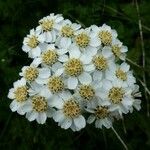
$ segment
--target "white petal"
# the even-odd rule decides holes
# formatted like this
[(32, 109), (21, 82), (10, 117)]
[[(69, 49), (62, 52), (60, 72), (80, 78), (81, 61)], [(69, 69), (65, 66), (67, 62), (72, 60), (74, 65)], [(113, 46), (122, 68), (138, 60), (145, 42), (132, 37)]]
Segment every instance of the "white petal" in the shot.
[(70, 128), (70, 127), (72, 123), (72, 119), (67, 118), (62, 121), (64, 122), (61, 122), (61, 128), (67, 129)]
[(61, 56), (60, 55), (58, 59), (60, 62), (64, 62), (68, 61), (68, 55), (62, 55)]
[(92, 57), (90, 56), (87, 57), (87, 55), (82, 55), (80, 58), (80, 59), (83, 63), (84, 64), (88, 64), (92, 61)]
[(48, 78), (50, 75), (50, 70), (47, 68), (42, 68), (40, 69), (39, 70), (39, 77), (45, 79), (43, 78)]
[(102, 55), (106, 58), (108, 58), (112, 56), (113, 54), (110, 47), (106, 46), (107, 47), (104, 47), (102, 51)]
[(63, 74), (64, 70), (64, 68), (61, 68), (57, 70), (56, 69), (55, 76), (59, 76)]
[(37, 45), (37, 47), (31, 50), (31, 57), (34, 58), (40, 56), (41, 52), (41, 50)]
[(92, 78), (90, 74), (85, 72), (83, 72), (79, 77), (79, 81), (83, 84), (88, 84), (92, 82)]
[(71, 39), (63, 37), (60, 41), (60, 44), (62, 48), (68, 48), (71, 44)]
[(94, 122), (95, 118), (95, 116), (94, 115), (90, 115), (87, 120), (88, 121), (86, 122), (90, 124)]
[(49, 105), (53, 107), (55, 107), (59, 109), (62, 109), (64, 104), (63, 100), (59, 97), (55, 95), (55, 96), (52, 97), (48, 102)]
[(91, 65), (84, 65), (84, 70), (88, 72), (91, 71), (95, 70), (95, 68), (94, 64), (89, 64)]
[(46, 121), (47, 117), (45, 112), (41, 113), (39, 113), (37, 118), (36, 119), (39, 124), (44, 124)]
[(9, 90), (8, 97), (10, 99), (14, 99), (15, 98), (14, 91), (15, 91), (13, 87), (12, 89)]
[(112, 87), (112, 83), (110, 81), (106, 80), (104, 80), (103, 83), (103, 88), (107, 90), (110, 90)]
[(11, 108), (12, 112), (15, 112), (20, 106), (20, 104), (15, 100), (13, 100), (10, 105), (10, 110)]
[(28, 103), (24, 104), (21, 108), (23, 112), (30, 112), (32, 109), (32, 104), (31, 103)]
[(90, 43), (91, 46), (96, 47), (100, 46), (101, 45), (101, 41), (96, 37), (95, 38), (91, 38)]
[(32, 49), (27, 45), (23, 45), (22, 48), (23, 51), (27, 53), (28, 52)]
[(80, 116), (74, 119), (75, 126), (77, 126), (77, 128), (81, 129), (85, 127), (86, 126), (86, 122), (84, 117), (81, 115)]
[(95, 71), (93, 74), (93, 79), (96, 80), (100, 81), (102, 78), (102, 72), (98, 71)]
[(69, 52), (70, 58), (79, 58), (81, 53), (78, 47), (74, 45), (71, 45), (69, 48)]
[(126, 72), (129, 71), (130, 66), (126, 63), (125, 62), (121, 64), (120, 68), (124, 71)]
[(26, 118), (30, 121), (32, 121), (36, 119), (38, 115), (37, 112), (29, 112), (26, 114)]
[(52, 40), (52, 36), (51, 32), (47, 31), (49, 32), (45, 32), (45, 37), (46, 37), (45, 41), (47, 42), (51, 42)]
[(56, 111), (53, 116), (54, 121), (57, 122), (61, 122), (63, 119), (64, 121), (64, 117), (65, 118), (63, 113), (60, 109), (59, 111)]
[(38, 67), (40, 63), (41, 64), (42, 63), (42, 59), (40, 58), (35, 58), (32, 63), (32, 65), (35, 65), (33, 66)]
[(69, 77), (67, 81), (68, 88), (71, 89), (75, 89), (77, 87), (78, 81), (76, 77)]

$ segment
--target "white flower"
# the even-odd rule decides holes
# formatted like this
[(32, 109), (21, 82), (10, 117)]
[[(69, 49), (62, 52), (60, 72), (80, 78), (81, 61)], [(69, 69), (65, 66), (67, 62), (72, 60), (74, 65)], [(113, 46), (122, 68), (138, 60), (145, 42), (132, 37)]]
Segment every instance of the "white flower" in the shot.
[(66, 77), (64, 78), (66, 83), (67, 83), (67, 87), (70, 89), (75, 89), (77, 86), (79, 81), (83, 84), (87, 84), (91, 82), (92, 78), (89, 72), (90, 70), (91, 72), (92, 68), (89, 68), (88, 65), (91, 61), (93, 59), (90, 57), (86, 58), (86, 56), (81, 54), (81, 53), (78, 49), (74, 50), (76, 49), (69, 51), (69, 56), (66, 55), (62, 56), (62, 61), (64, 62), (64, 66), (60, 69), (59, 68), (60, 75), (61, 73)]
[(59, 36), (56, 41), (57, 46), (60, 48), (67, 49), (72, 43), (72, 38), (74, 38), (75, 34), (75, 32), (79, 30), (81, 26), (81, 25), (75, 23), (71, 23), (71, 21), (67, 19), (68, 20), (64, 20), (62, 24), (59, 28), (59, 33), (58, 37)]
[[(52, 117), (55, 110), (54, 111), (54, 107), (53, 109), (49, 104), (51, 100), (51, 96), (47, 91), (46, 92), (44, 88), (41, 88), (41, 90), (34, 93), (38, 93), (35, 95), (30, 96), (28, 100), (22, 109), (23, 109), (24, 112), (26, 112), (26, 118), (30, 121), (32, 121), (36, 120), (39, 124), (44, 124), (46, 121), (47, 117)], [(34, 92), (37, 89), (33, 89)]]
[(112, 42), (111, 49), (114, 55), (118, 58), (122, 60), (125, 60), (126, 56), (126, 52), (128, 51), (128, 48), (121, 43), (123, 42), (121, 42), (117, 39), (113, 39)]
[(12, 88), (9, 90), (8, 97), (9, 98), (13, 100), (10, 105), (10, 109), (14, 112), (17, 111), (17, 113), (21, 114), (19, 115), (24, 115), (25, 113), (22, 109), (26, 103), (26, 102), (28, 99), (28, 86), (26, 84), (26, 80), (23, 78), (13, 83), (14, 87), (15, 88)]
[[(101, 94), (102, 80), (101, 82), (102, 78), (102, 73), (101, 76), (95, 78), (95, 76), (93, 76), (93, 80), (90, 83), (86, 84), (87, 83), (83, 84), (79, 84), (75, 91), (75, 96), (81, 101), (84, 106), (90, 105), (91, 106), (95, 105), (94, 106), (96, 105), (94, 104), (100, 102), (104, 104), (105, 102), (106, 104), (111, 102), (101, 100)], [(99, 78), (99, 80), (96, 79)]]
[(87, 112), (91, 113), (92, 114), (88, 117), (87, 122), (88, 123), (90, 124), (94, 122), (95, 120), (95, 127), (97, 128), (101, 128), (101, 130), (103, 126), (107, 128), (107, 129), (112, 127), (113, 118), (113, 114), (112, 113), (109, 109), (109, 105), (103, 104), (104, 105), (100, 104), (95, 104), (95, 107), (94, 105), (86, 108)]
[(86, 126), (86, 122), (85, 119), (82, 114), (82, 109), (79, 102), (76, 100), (70, 92), (69, 92), (66, 91), (61, 94), (61, 97), (56, 98), (55, 101), (55, 106), (58, 110), (54, 113), (53, 118), (57, 123), (58, 121), (58, 125), (65, 129), (71, 128), (74, 131), (78, 131), (85, 127)]
[(91, 28), (93, 32), (92, 34), (92, 38), (93, 42), (97, 43), (97, 44), (99, 47), (102, 43), (105, 47), (105, 45), (109, 46), (111, 45), (113, 40), (116, 39), (117, 35), (117, 32), (116, 31), (111, 29), (111, 27), (105, 24), (104, 23), (101, 27), (95, 26), (97, 25), (92, 25)]
[(98, 81), (100, 76), (101, 78), (103, 72), (103, 76), (104, 74), (107, 69), (109, 69), (109, 68), (114, 61), (114, 57), (112, 52), (111, 51), (110, 47), (109, 46), (105, 46), (102, 50), (103, 51), (98, 50), (97, 54), (94, 56), (93, 56), (92, 60), (91, 65), (90, 65), (93, 70), (93, 74), (96, 80), (96, 77)]
[(62, 57), (65, 58), (63, 57), (65, 56), (61, 56), (67, 52), (63, 49), (60, 49), (56, 48), (54, 44), (44, 44), (42, 48), (42, 52), (40, 56), (34, 59), (33, 63), (37, 65), (40, 65), (41, 63), (42, 67), (48, 67), (50, 69), (55, 70), (55, 67), (59, 65), (60, 65), (60, 63), (62, 59)]
[(111, 64), (111, 68), (110, 66), (109, 68), (106, 72), (106, 79), (111, 80), (111, 81), (116, 80), (123, 81), (124, 86), (130, 86), (136, 82), (135, 77), (133, 75), (132, 71), (128, 70), (130, 69), (130, 66), (126, 63), (124, 62), (120, 65), (118, 65), (114, 63)]
[(58, 29), (57, 31), (58, 26), (60, 26), (62, 21), (63, 21), (64, 18), (63, 18), (61, 14), (55, 15), (53, 13), (48, 16), (43, 18), (44, 19), (39, 20), (39, 24), (40, 24), (36, 29), (44, 36), (45, 42), (55, 42), (57, 34), (58, 34)]
[(92, 40), (91, 33), (91, 28), (87, 28), (85, 29), (81, 29), (76, 32), (75, 33), (74, 42), (71, 47), (71, 48), (68, 49), (73, 49), (74, 47), (74, 51), (76, 49), (78, 49), (84, 54), (82, 55), (86, 55), (86, 57), (93, 56), (97, 53), (97, 43)]
[(101, 99), (105, 100), (109, 100), (111, 104), (110, 109), (110, 111), (116, 111), (118, 112), (121, 117), (123, 113), (126, 114), (128, 113), (130, 108), (132, 107), (133, 103), (131, 94), (132, 90), (130, 87), (125, 87), (123, 86), (123, 82), (117, 80), (111, 81), (105, 79), (102, 84), (103, 86), (103, 88), (101, 92)]
[(29, 83), (36, 82), (39, 84), (44, 84), (46, 83), (48, 79), (51, 74), (50, 75), (50, 70), (47, 68), (40, 68), (36, 66), (38, 65), (33, 62), (30, 66), (25, 66), (22, 68), (22, 72), (18, 74), (21, 76)]
[(133, 84), (135, 85), (131, 85), (133, 86), (131, 87), (133, 91), (132, 92), (132, 99), (133, 103), (133, 107), (132, 107), (130, 109), (131, 114), (133, 112), (133, 108), (134, 106), (135, 109), (139, 111), (141, 108), (141, 100), (139, 99), (142, 95), (141, 96), (141, 92), (139, 92), (139, 86), (137, 84)]
[(40, 55), (41, 53), (41, 51), (40, 44), (44, 42), (44, 37), (41, 35), (39, 34), (41, 33), (36, 30), (32, 29), (31, 31), (30, 29), (30, 33), (31, 34), (27, 35), (28, 36), (24, 38), (22, 49), (24, 52), (28, 53), (28, 55), (30, 58), (34, 58)]

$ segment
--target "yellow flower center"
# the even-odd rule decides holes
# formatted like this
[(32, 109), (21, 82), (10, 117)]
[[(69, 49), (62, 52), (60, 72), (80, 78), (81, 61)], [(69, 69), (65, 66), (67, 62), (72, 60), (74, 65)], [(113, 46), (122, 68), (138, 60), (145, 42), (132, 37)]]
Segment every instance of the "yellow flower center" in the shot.
[(69, 60), (65, 65), (65, 71), (67, 75), (74, 76), (79, 76), (83, 71), (83, 63), (78, 59), (73, 58)]
[(48, 86), (48, 87), (52, 93), (56, 93), (61, 92), (64, 88), (64, 84), (63, 80), (59, 77), (58, 76), (54, 76), (50, 78), (49, 77)]
[(14, 93), (15, 97), (16, 101), (17, 99), (17, 102), (22, 102), (26, 101), (28, 94), (28, 90), (27, 86), (20, 86), (22, 87), (18, 87), (15, 91)]
[(110, 32), (108, 31), (100, 31), (98, 37), (99, 35), (99, 37), (101, 41), (104, 45), (111, 45), (112, 40), (112, 36)]
[(46, 65), (51, 65), (55, 63), (57, 61), (58, 57), (58, 55), (56, 51), (52, 50), (49, 50), (45, 52), (42, 54), (42, 59), (43, 63), (48, 64)]
[(78, 35), (75, 37), (75, 40), (79, 47), (83, 48), (87, 47), (90, 41), (90, 37), (85, 33), (82, 33)]
[(64, 113), (66, 117), (74, 118), (79, 116), (81, 112), (80, 106), (79, 106), (78, 102), (74, 101), (76, 100), (72, 98), (72, 99), (69, 100), (64, 103), (63, 109), (63, 113)]
[(113, 52), (115, 56), (119, 57), (121, 55), (121, 51), (119, 46), (117, 45), (113, 45), (112, 48), (112, 52)]
[(52, 20), (45, 19), (47, 20), (43, 20), (38, 23), (42, 26), (42, 27), (44, 31), (51, 31), (53, 29), (54, 21)]
[(124, 70), (118, 69), (116, 72), (116, 74), (117, 78), (118, 78), (124, 81), (127, 80), (127, 76), (126, 72), (122, 71)]
[(48, 106), (47, 102), (45, 98), (46, 97), (38, 96), (34, 96), (32, 99), (32, 104), (33, 110), (37, 111), (38, 112), (43, 112), (47, 110)]
[(33, 81), (37, 78), (39, 73), (37, 68), (32, 67), (28, 67), (25, 71), (25, 78), (26, 80), (31, 82), (32, 81)]
[(74, 36), (74, 32), (72, 28), (68, 25), (66, 25), (62, 27), (61, 32), (61, 33), (63, 37), (69, 37), (67, 38), (72, 37)]
[(89, 85), (81, 85), (79, 91), (80, 96), (84, 99), (89, 101), (90, 100), (94, 97), (95, 93), (94, 89)]
[(40, 43), (39, 42), (36, 36), (31, 36), (33, 37), (29, 37), (29, 39), (27, 43), (28, 46), (32, 48), (38, 47), (36, 46)]
[(95, 109), (95, 115), (98, 119), (102, 119), (107, 117), (109, 113), (108, 110), (108, 108), (107, 107), (99, 106)]
[(104, 70), (108, 67), (107, 63), (107, 59), (102, 56), (97, 56), (93, 58), (93, 62), (97, 70)]
[(112, 103), (117, 104), (121, 102), (123, 98), (124, 94), (124, 90), (122, 88), (116, 87), (114, 87), (109, 90), (109, 95), (108, 96), (112, 102)]

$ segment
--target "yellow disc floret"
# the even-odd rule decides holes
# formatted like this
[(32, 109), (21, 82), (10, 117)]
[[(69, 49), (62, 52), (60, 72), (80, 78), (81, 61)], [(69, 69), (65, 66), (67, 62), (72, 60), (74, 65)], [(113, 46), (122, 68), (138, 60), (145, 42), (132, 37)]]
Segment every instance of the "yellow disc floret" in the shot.
[(122, 88), (116, 87), (112, 87), (109, 91), (109, 96), (108, 94), (109, 99), (113, 102), (111, 103), (117, 104), (121, 102), (124, 96), (124, 90)]
[(96, 69), (102, 71), (100, 70), (104, 70), (108, 67), (107, 64), (107, 59), (102, 56), (96, 56), (93, 58), (93, 62), (96, 68)]
[(73, 58), (69, 60), (65, 65), (65, 71), (67, 75), (72, 76), (79, 76), (83, 71), (83, 63), (78, 59)]
[(74, 36), (74, 32), (72, 28), (70, 27), (72, 26), (66, 25), (62, 27), (61, 32), (61, 33), (63, 37), (67, 37), (70, 38)]
[(42, 54), (42, 59), (43, 63), (44, 63), (48, 65), (53, 65), (56, 61), (57, 63), (58, 56), (57, 52), (54, 50), (49, 50), (47, 51)]
[(46, 100), (45, 97), (39, 96), (34, 96), (32, 99), (32, 104), (33, 110), (37, 111), (38, 112), (43, 112), (47, 110), (48, 105)]
[(64, 103), (63, 109), (63, 113), (64, 113), (66, 117), (75, 118), (79, 116), (81, 112), (80, 106), (79, 105), (77, 101), (76, 103), (76, 100), (72, 98), (72, 99), (69, 100)]
[(90, 41), (90, 37), (85, 33), (82, 33), (78, 34), (75, 38), (75, 40), (79, 47), (83, 48), (87, 47)]
[(112, 52), (113, 52), (115, 56), (119, 57), (121, 54), (121, 48), (117, 45), (113, 45), (112, 48)]
[(19, 87), (15, 90), (14, 95), (15, 95), (15, 99), (19, 102), (24, 102), (27, 98), (28, 94), (28, 90), (27, 86), (23, 86)]
[(36, 36), (31, 36), (33, 37), (29, 37), (27, 44), (29, 47), (33, 48), (38, 47), (36, 46), (40, 43), (39, 42)]
[(107, 117), (109, 113), (108, 110), (108, 108), (107, 107), (99, 106), (95, 109), (95, 115), (98, 119), (102, 119)]
[(51, 31), (53, 29), (54, 21), (52, 20), (46, 19), (39, 22), (39, 23), (42, 27), (44, 31)]
[(79, 89), (79, 93), (82, 98), (89, 101), (90, 100), (94, 97), (95, 93), (94, 89), (89, 85), (81, 85)]
[(62, 77), (55, 76), (51, 76), (53, 77), (49, 78), (48, 85), (49, 90), (53, 93), (57, 93), (62, 91), (64, 88), (64, 83), (62, 79), (60, 78)]
[(117, 70), (116, 71), (116, 77), (124, 81), (127, 80), (127, 76), (126, 72), (122, 71), (124, 70), (119, 69)]
[(104, 45), (111, 45), (112, 41), (112, 34), (108, 31), (100, 31), (98, 37), (99, 35), (99, 37), (101, 41)]
[(24, 76), (26, 80), (31, 82), (32, 81), (33, 81), (37, 78), (39, 73), (37, 68), (33, 67), (28, 67), (25, 71), (25, 75)]

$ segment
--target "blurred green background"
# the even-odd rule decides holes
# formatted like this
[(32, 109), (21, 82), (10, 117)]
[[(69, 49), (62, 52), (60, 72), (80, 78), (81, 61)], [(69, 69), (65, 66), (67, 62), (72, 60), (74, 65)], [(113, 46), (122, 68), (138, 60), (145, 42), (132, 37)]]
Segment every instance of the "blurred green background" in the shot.
[[(130, 63), (136, 77), (142, 81), (143, 72), (146, 74), (146, 80), (148, 88), (150, 88), (150, 45), (149, 33), (150, 33), (150, 0), (139, 0), (138, 2), (140, 18), (138, 16), (135, 0), (0, 0), (0, 76), (0, 150), (6, 149), (27, 150), (34, 149), (41, 150), (75, 150), (79, 149), (92, 150), (100, 150), (98, 149), (107, 150), (119, 150), (123, 148), (119, 141), (112, 130), (101, 129), (95, 129), (93, 125), (89, 125), (84, 129), (74, 134), (70, 129), (66, 131), (58, 127), (56, 123), (49, 119), (45, 125), (39, 125), (35, 122), (30, 123), (24, 116), (21, 116), (16, 113), (12, 113), (9, 108), (10, 101), (7, 97), (8, 90), (12, 87), (13, 82), (19, 79), (18, 75), (23, 65), (29, 65), (30, 61), (26, 53), (21, 50), (23, 38), (28, 34), (29, 30), (37, 26), (38, 20), (52, 12), (57, 13), (62, 13), (66, 19), (67, 18), (74, 22), (79, 22), (83, 24), (87, 27), (93, 24), (100, 25), (106, 23), (115, 29), (116, 29), (119, 35), (119, 39), (129, 48), (128, 54), (128, 58), (138, 65), (142, 66), (142, 59), (143, 61), (141, 43), (139, 28), (139, 19), (141, 19), (143, 32), (144, 41), (143, 42), (146, 55), (145, 57), (146, 67), (143, 71), (142, 67), (138, 67), (132, 63)], [(146, 150), (150, 149), (150, 117), (147, 117), (147, 104), (146, 99), (150, 102), (150, 94), (145, 98), (144, 88), (138, 80), (143, 97), (142, 98), (142, 108), (140, 112), (136, 112), (129, 114), (124, 117), (124, 124), (121, 120), (114, 123), (114, 127), (126, 143), (129, 149), (134, 150)]]

